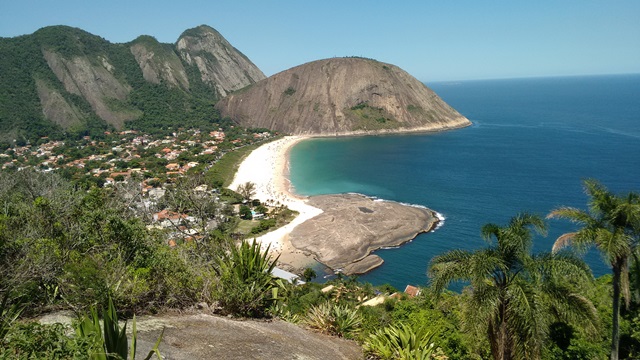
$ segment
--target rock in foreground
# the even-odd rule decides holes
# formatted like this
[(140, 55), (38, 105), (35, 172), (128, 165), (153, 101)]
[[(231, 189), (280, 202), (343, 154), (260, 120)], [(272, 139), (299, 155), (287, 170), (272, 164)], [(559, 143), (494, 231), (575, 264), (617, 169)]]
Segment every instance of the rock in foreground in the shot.
[(340, 269), (347, 275), (364, 273), (382, 264), (382, 259), (370, 253), (380, 248), (398, 246), (414, 238), (420, 233), (429, 231), (437, 224), (438, 220), (433, 211), (389, 201), (379, 201), (357, 194), (346, 194), (342, 195), (326, 195), (311, 197), (308, 204), (323, 209), (323, 213), (297, 226), (290, 235), (291, 244), (298, 249), (312, 253), (318, 261), (335, 270)]
[(165, 327), (163, 340), (159, 347), (164, 359), (196, 360), (203, 359), (276, 359), (342, 360), (363, 358), (362, 351), (358, 343), (313, 332), (282, 321), (240, 321), (208, 315), (201, 314), (185, 316), (166, 316), (159, 318), (140, 318), (138, 326), (138, 354), (145, 355), (153, 346), (161, 331)]

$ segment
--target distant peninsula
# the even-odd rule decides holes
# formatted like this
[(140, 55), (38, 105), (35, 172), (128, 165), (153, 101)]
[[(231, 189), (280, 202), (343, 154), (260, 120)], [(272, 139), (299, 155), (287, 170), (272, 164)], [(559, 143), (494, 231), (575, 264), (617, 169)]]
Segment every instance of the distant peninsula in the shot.
[(229, 117), (243, 126), (268, 129), (292, 135), (349, 135), (402, 132), (437, 131), (469, 126), (471, 122), (447, 104), (425, 85), (397, 66), (369, 59), (349, 57), (319, 60), (304, 64), (279, 73), (234, 92), (219, 101), (216, 105), (222, 116)]

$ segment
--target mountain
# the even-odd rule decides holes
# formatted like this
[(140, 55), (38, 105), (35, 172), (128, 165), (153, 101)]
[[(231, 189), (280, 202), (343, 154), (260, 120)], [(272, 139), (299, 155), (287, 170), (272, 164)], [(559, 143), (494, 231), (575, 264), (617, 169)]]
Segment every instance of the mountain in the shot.
[(228, 116), (243, 126), (265, 128), (290, 134), (338, 135), (345, 134), (440, 130), (463, 127), (472, 123), (448, 105), (426, 86), (397, 66), (363, 58), (333, 58), (308, 63), (284, 71), (229, 95), (215, 105), (223, 116)]
[(54, 26), (43, 28), (30, 35), (0, 39), (0, 142), (32, 140), (40, 136), (69, 132), (79, 134), (96, 134), (108, 129), (184, 126), (198, 121), (219, 117), (212, 104), (227, 94), (265, 78), (264, 74), (244, 55), (230, 44), (219, 32), (208, 26), (203, 25), (184, 32), (174, 44), (164, 44), (149, 36), (141, 36), (129, 43), (115, 44), (80, 29), (64, 26)]

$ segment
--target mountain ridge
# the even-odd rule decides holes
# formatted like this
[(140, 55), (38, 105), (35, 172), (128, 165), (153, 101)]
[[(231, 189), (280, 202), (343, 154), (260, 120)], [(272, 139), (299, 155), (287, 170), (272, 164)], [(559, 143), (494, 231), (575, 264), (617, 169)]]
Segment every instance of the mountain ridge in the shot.
[(236, 49), (216, 30), (205, 25), (186, 30), (173, 44), (160, 43), (152, 36), (142, 35), (127, 43), (111, 43), (103, 38), (78, 28), (62, 25), (43, 27), (31, 34), (10, 38), (0, 38), (0, 75), (3, 79), (0, 89), (0, 142), (35, 140), (39, 137), (70, 132), (82, 135), (96, 135), (106, 130), (151, 123), (161, 126), (178, 126), (197, 116), (204, 118), (218, 118), (212, 104), (229, 93), (266, 77), (246, 56)]

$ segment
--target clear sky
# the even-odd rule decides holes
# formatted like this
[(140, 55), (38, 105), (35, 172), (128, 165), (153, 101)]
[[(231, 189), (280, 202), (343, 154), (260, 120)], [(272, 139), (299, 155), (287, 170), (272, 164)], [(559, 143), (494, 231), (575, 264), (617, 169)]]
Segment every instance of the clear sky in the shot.
[(0, 0), (0, 37), (11, 37), (31, 33), (44, 26), (61, 24), (78, 27), (113, 42), (128, 42), (143, 34), (154, 36), (161, 42), (174, 43), (184, 30), (203, 24), (212, 26), (255, 63), (267, 76), (309, 61), (337, 56), (362, 56), (398, 65), (420, 80), (427, 82), (457, 80), (572, 75), (640, 73), (640, 0), (475, 1), (471, 0), (439, 1), (315, 0), (258, 0), (252, 1), (176, 0), (100, 0)]

